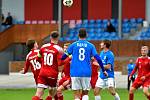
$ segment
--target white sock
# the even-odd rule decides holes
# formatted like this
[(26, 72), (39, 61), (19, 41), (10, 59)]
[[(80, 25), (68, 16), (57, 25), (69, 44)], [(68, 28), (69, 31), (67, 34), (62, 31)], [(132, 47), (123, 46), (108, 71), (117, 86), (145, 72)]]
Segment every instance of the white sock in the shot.
[(74, 99), (77, 100), (81, 100), (79, 99)]
[(95, 100), (101, 100), (101, 96), (95, 96)]
[(120, 98), (117, 92), (114, 97), (115, 97), (115, 100), (120, 100)]
[(89, 99), (88, 95), (83, 95), (82, 100), (89, 100)]

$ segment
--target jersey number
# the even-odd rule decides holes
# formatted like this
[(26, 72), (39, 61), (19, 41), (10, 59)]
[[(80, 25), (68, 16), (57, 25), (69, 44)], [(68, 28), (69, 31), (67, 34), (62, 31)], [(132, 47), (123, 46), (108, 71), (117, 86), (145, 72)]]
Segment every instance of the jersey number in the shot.
[(85, 49), (84, 48), (80, 48), (79, 51), (79, 60), (82, 61), (85, 59)]
[(44, 53), (44, 65), (46, 65), (51, 66), (53, 63), (53, 54), (49, 53), (50, 54)]
[(36, 70), (41, 68), (41, 64), (37, 61), (36, 60), (35, 58), (34, 60), (32, 60), (30, 61), (35, 71)]

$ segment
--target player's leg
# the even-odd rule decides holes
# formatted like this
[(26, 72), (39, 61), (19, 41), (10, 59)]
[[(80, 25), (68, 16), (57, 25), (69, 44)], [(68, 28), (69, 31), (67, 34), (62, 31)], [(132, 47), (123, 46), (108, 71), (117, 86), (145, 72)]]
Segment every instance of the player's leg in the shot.
[(81, 77), (81, 81), (82, 89), (82, 100), (89, 100), (89, 98), (88, 93), (91, 87), (91, 83), (90, 82), (91, 78), (89, 77)]
[(142, 82), (140, 78), (136, 78), (136, 79), (133, 83), (130, 89), (129, 94), (129, 100), (134, 100), (134, 93), (136, 90), (137, 89), (141, 86), (143, 82)]
[(128, 83), (127, 87), (128, 91), (130, 90), (130, 86), (131, 80), (129, 80), (129, 75), (128, 78)]
[(81, 84), (80, 78), (78, 77), (71, 77), (71, 81), (72, 89), (74, 93), (74, 99), (76, 100), (80, 100), (81, 94), (80, 90), (82, 89)]
[(129, 100), (134, 100), (134, 93), (136, 90), (136, 88), (132, 87), (131, 86), (129, 93)]
[(56, 90), (57, 79), (47, 78), (46, 79), (47, 84), (49, 87), (49, 96), (47, 96), (46, 100), (52, 100), (52, 98), (56, 95), (57, 89)]
[(100, 93), (102, 89), (105, 85), (105, 81), (103, 79), (99, 78), (98, 79), (95, 86), (94, 92), (95, 100), (101, 100), (101, 98)]
[(40, 100), (41, 96), (42, 97), (44, 93), (44, 88), (37, 88), (37, 90), (35, 96), (32, 97), (32, 100)]
[(114, 78), (108, 78), (107, 83), (108, 81), (108, 89), (111, 94), (111, 95), (115, 97), (115, 100), (120, 100), (120, 98), (118, 94), (115, 89), (115, 83)]
[(149, 100), (150, 100), (150, 94), (148, 90), (150, 88), (146, 87), (143, 87), (143, 92), (148, 99)]
[(58, 85), (60, 85), (57, 89), (57, 96), (59, 100), (63, 100), (63, 90), (68, 89), (68, 86), (70, 86), (70, 79), (68, 79), (64, 80), (65, 81), (61, 84)]

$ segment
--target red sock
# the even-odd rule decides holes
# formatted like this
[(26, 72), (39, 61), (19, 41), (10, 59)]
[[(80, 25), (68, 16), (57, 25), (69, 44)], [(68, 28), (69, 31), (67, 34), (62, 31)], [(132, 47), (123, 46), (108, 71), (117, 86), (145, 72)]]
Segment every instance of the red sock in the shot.
[(149, 99), (147, 100), (150, 100), (150, 96), (146, 97)]
[(54, 100), (58, 100), (58, 98), (57, 93), (54, 97)]
[(33, 95), (32, 100), (39, 100), (41, 99), (37, 96), (34, 96)]
[(83, 94), (81, 94), (80, 100), (82, 100)]
[(42, 100), (44, 99), (39, 99)]
[(52, 100), (52, 97), (51, 96), (47, 96), (46, 99), (47, 100)]
[(131, 93), (129, 95), (129, 100), (134, 100), (134, 95), (135, 94)]
[(62, 95), (58, 97), (58, 100), (63, 100), (63, 95)]

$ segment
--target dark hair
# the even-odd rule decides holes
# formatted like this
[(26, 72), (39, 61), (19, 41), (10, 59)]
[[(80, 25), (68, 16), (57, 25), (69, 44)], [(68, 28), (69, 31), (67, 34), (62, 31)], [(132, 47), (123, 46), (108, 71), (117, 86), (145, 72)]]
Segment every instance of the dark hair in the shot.
[(59, 33), (56, 31), (52, 31), (50, 37), (54, 39), (58, 38), (59, 37)]
[(26, 42), (26, 46), (27, 46), (29, 51), (33, 48), (36, 41), (34, 40), (29, 40)]
[(110, 48), (111, 44), (111, 41), (109, 40), (103, 40), (102, 42), (103, 42), (105, 46), (106, 44), (106, 48)]
[(78, 33), (79, 38), (86, 38), (87, 35), (86, 30), (87, 29), (81, 28), (79, 31), (79, 35)]

